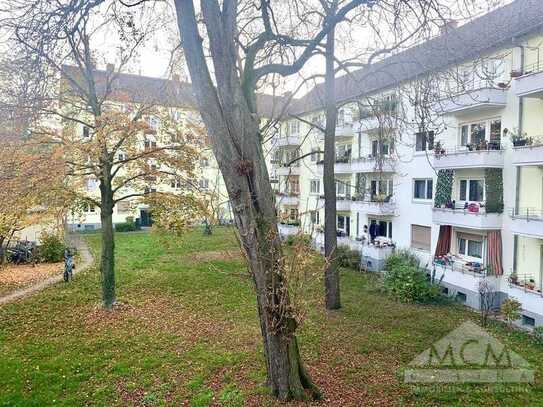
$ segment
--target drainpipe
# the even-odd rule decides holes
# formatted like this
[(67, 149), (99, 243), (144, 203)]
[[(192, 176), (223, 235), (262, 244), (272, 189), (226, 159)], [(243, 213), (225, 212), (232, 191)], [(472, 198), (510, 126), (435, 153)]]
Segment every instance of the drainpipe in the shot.
[[(524, 97), (519, 97), (518, 114), (518, 133), (520, 136), (523, 132), (524, 107)], [(519, 45), (520, 51), (520, 69), (521, 73), (524, 73), (525, 55), (525, 48), (523, 45)]]

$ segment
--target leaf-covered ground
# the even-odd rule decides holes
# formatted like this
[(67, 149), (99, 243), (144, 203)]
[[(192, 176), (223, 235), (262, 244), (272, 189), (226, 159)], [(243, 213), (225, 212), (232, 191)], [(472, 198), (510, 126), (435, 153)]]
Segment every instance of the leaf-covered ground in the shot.
[[(68, 284), (59, 284), (23, 301), (0, 307), (0, 406), (97, 405), (120, 405), (263, 406), (276, 404), (263, 387), (265, 372), (253, 290), (232, 230), (218, 227), (212, 237), (204, 236), (199, 229), (181, 239), (144, 233), (117, 234), (118, 298), (122, 304), (111, 314), (99, 308), (99, 273), (93, 269)], [(542, 373), (543, 350), (524, 333), (512, 332), (497, 323), (489, 328), (490, 333), (524, 357), (537, 371), (534, 386), (497, 387), (489, 385), (454, 386), (445, 388), (424, 386), (412, 387), (402, 383), (402, 370), (418, 354), (466, 320), (477, 320), (474, 314), (456, 305), (426, 306), (399, 304), (388, 299), (377, 287), (376, 276), (345, 270), (342, 274), (342, 310), (329, 313), (323, 309), (321, 282), (316, 282), (305, 289), (309, 315), (299, 332), (302, 355), (326, 399), (319, 405), (334, 406), (386, 405), (539, 405), (543, 399)], [(99, 249), (99, 235), (87, 235), (88, 240), (96, 253)]]

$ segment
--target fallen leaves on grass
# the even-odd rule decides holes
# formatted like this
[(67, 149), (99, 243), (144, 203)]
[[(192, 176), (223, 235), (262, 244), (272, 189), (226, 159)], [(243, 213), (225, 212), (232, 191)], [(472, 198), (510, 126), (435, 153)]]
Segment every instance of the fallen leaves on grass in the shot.
[(21, 288), (44, 280), (52, 276), (62, 272), (63, 263), (40, 263), (42, 264), (30, 265), (7, 265), (4, 267), (0, 268), (0, 287), (7, 286), (14, 288)]

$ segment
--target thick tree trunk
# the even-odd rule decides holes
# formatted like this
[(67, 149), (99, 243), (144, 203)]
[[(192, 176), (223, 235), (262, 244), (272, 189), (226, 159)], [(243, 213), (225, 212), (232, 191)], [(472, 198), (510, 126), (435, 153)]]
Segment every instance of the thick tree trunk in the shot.
[(110, 180), (101, 181), (100, 187), (101, 193), (101, 233), (102, 237), (101, 256), (100, 268), (102, 289), (102, 297), (103, 307), (109, 310), (113, 308), (116, 300), (115, 287), (115, 272), (114, 249), (114, 231), (112, 218), (113, 210), (113, 194)]
[(337, 215), (336, 206), (336, 189), (334, 169), (335, 159), (335, 132), (337, 116), (337, 110), (335, 100), (335, 84), (334, 53), (335, 29), (331, 29), (327, 36), (326, 49), (326, 73), (325, 84), (326, 116), (323, 180), (325, 203), (325, 225), (324, 229), (326, 265), (325, 272), (325, 307), (330, 310), (341, 308), (339, 277), (336, 255), (337, 242), (336, 219)]
[(222, 12), (216, 0), (201, 1), (202, 12), (210, 41), (211, 53), (215, 68), (216, 88), (211, 78), (203, 52), (192, 0), (175, 0), (177, 16), (186, 58), (200, 112), (210, 138), (213, 150), (226, 185), (233, 210), (235, 221), (254, 281), (268, 374), (268, 384), (273, 394), (281, 400), (315, 398), (320, 395), (311, 381), (301, 361), (295, 332), (296, 328), (295, 313), (290, 303), (288, 289), (284, 274), (284, 261), (280, 239), (278, 234), (273, 195), (264, 158), (258, 117), (253, 110), (254, 89), (242, 89), (236, 69), (236, 56), (234, 40), (236, 13), (234, 2), (226, 3)]

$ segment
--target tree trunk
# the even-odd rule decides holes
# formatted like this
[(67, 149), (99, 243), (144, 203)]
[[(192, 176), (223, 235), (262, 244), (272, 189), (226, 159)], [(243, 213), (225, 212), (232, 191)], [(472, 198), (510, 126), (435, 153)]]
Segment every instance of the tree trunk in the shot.
[(216, 87), (212, 79), (204, 56), (192, 0), (175, 0), (177, 17), (186, 59), (200, 113), (205, 124), (213, 151), (224, 179), (231, 203), (236, 224), (254, 282), (267, 368), (267, 382), (273, 394), (281, 400), (302, 399), (308, 397), (317, 398), (319, 394), (301, 362), (297, 340), (294, 334), (297, 326), (294, 311), (290, 303), (287, 283), (284, 276), (285, 264), (277, 224), (273, 195), (264, 158), (258, 117), (253, 108), (254, 89), (243, 89), (236, 71), (236, 56), (234, 40), (235, 2), (226, 3), (223, 13), (215, 0), (201, 1), (202, 11), (210, 42), (210, 47), (215, 69)]
[(325, 268), (325, 307), (330, 310), (341, 308), (339, 277), (336, 255), (337, 241), (336, 219), (337, 215), (336, 206), (336, 187), (334, 170), (335, 158), (335, 132), (337, 117), (337, 110), (335, 100), (335, 85), (334, 54), (335, 30), (333, 27), (327, 35), (326, 50), (326, 66), (325, 89), (326, 113), (325, 141), (324, 156), (323, 181), (325, 201), (325, 225), (324, 229), (325, 249), (325, 256), (327, 260)]
[(101, 274), (102, 296), (103, 307), (111, 311), (116, 300), (115, 289), (114, 235), (114, 231), (112, 219), (113, 209), (113, 193), (110, 179), (100, 182), (101, 200), (101, 233), (102, 237), (101, 256), (100, 270)]

